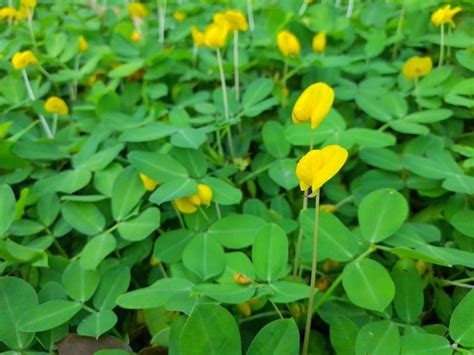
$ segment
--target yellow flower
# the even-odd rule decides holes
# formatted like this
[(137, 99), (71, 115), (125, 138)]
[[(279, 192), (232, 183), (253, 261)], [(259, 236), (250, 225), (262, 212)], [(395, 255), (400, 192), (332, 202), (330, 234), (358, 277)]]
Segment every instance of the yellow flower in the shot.
[(324, 32), (319, 32), (313, 37), (312, 46), (314, 52), (318, 53), (322, 53), (325, 51), (327, 39), (326, 38), (326, 33)]
[(321, 205), (320, 206), (320, 210), (326, 212), (330, 213), (334, 213), (337, 209), (336, 205), (330, 204), (323, 204)]
[(456, 14), (462, 10), (461, 7), (458, 6), (452, 9), (450, 4), (447, 5), (438, 9), (434, 12), (432, 14), (431, 18), (431, 22), (437, 26), (443, 25), (447, 23), (451, 24), (452, 26), (456, 26), (455, 25), (453, 21), (453, 18)]
[(18, 52), (13, 56), (11, 61), (14, 68), (14, 69), (19, 70), (26, 68), (29, 65), (35, 65), (38, 63), (36, 58), (32, 51), (28, 50), (22, 52)]
[(237, 283), (243, 285), (249, 284), (253, 281), (250, 278), (245, 275), (240, 273), (234, 272), (233, 276), (233, 280)]
[(330, 145), (318, 150), (313, 150), (309, 152), (298, 161), (296, 168), (296, 175), (299, 180), (301, 190), (304, 191), (311, 187), (313, 193), (315, 192), (334, 176), (342, 167), (346, 161), (348, 156), (347, 150), (338, 145)]
[(19, 11), (16, 11), (16, 14), (15, 19), (18, 21), (22, 20), (27, 18), (29, 13), (29, 9), (25, 7), (21, 7)]
[(15, 8), (11, 7), (5, 7), (0, 9), (0, 20), (14, 18), (17, 16), (17, 12)]
[(229, 25), (229, 31), (236, 31), (236, 30), (244, 32), (248, 30), (248, 24), (246, 20), (245, 16), (241, 11), (237, 10), (227, 10), (224, 14), (226, 20)]
[(431, 72), (433, 64), (431, 58), (427, 56), (425, 57), (414, 56), (408, 59), (404, 64), (402, 70), (403, 75), (408, 79), (411, 80), (424, 76)]
[(238, 304), (237, 307), (242, 314), (246, 317), (248, 317), (250, 316), (252, 311), (250, 306), (249, 303), (245, 302), (246, 303)]
[(157, 187), (159, 183), (155, 180), (149, 177), (144, 174), (140, 173), (139, 176), (143, 184), (144, 188), (148, 191), (152, 191)]
[(204, 43), (207, 47), (212, 48), (221, 48), (225, 46), (227, 38), (228, 32), (228, 26), (216, 23), (212, 23), (205, 29), (204, 34)]
[(277, 36), (277, 43), (278, 47), (281, 52), (285, 57), (298, 55), (300, 53), (301, 47), (297, 37), (288, 31), (280, 31)]
[(173, 14), (174, 19), (178, 21), (184, 21), (182, 20), (186, 19), (186, 14), (183, 12), (179, 11), (175, 11)]
[(192, 36), (194, 45), (197, 47), (203, 46), (204, 44), (204, 33), (200, 31), (195, 27), (193, 27), (191, 31)]
[(141, 33), (137, 31), (133, 31), (130, 37), (130, 38), (133, 42), (137, 42), (141, 41), (142, 37)]
[(37, 1), (35, 0), (21, 0), (21, 6), (27, 8), (32, 8), (36, 7)]
[(70, 112), (69, 111), (68, 107), (64, 100), (58, 97), (55, 96), (49, 97), (45, 103), (44, 107), (47, 112), (51, 113), (55, 113), (61, 115), (66, 115)]
[(197, 210), (200, 205), (209, 205), (212, 199), (213, 194), (211, 188), (204, 184), (198, 184), (198, 193), (189, 197), (185, 197), (174, 200), (175, 205), (177, 209), (181, 212), (186, 214), (193, 213)]
[(333, 89), (325, 83), (321, 82), (314, 84), (305, 89), (296, 102), (292, 114), (292, 121), (297, 124), (309, 121), (311, 122), (311, 128), (316, 128), (328, 114), (333, 104), (335, 94)]
[(79, 48), (82, 53), (87, 52), (89, 48), (89, 45), (87, 41), (84, 36), (81, 35), (79, 38)]
[(138, 17), (142, 18), (147, 16), (148, 14), (148, 10), (146, 9), (144, 5), (139, 2), (134, 2), (136, 3), (130, 3), (128, 6), (128, 10), (131, 17)]

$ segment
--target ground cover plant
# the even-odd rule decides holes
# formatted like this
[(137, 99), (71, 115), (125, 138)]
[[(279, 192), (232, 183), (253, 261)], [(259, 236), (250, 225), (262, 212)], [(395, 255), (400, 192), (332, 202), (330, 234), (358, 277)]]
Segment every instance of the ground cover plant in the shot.
[(0, 19), (0, 352), (7, 354), (301, 354), (474, 354), (474, 139), (473, 130), (474, 86), (474, 4), (469, 1), (350, 1), (252, 0), (230, 1), (11, 0), (1, 2)]

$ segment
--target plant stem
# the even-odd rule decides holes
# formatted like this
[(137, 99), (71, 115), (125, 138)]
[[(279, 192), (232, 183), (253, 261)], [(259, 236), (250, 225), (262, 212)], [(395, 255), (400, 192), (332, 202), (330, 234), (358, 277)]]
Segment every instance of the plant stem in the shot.
[(185, 227), (184, 221), (180, 212), (177, 208), (173, 202), (172, 204), (173, 206), (177, 215), (179, 222), (180, 225), (183, 230)]
[[(447, 43), (446, 47), (447, 51), (447, 55), (448, 61), (451, 57), (451, 45), (450, 47)], [(452, 28), (449, 24), (448, 26), (448, 37), (450, 37), (452, 33)]]
[[(220, 77), (221, 82), (224, 110), (225, 121), (228, 122), (229, 120), (229, 114), (228, 101), (227, 92), (223, 67), (222, 56), (219, 48), (216, 48), (217, 61)], [(233, 159), (234, 156), (234, 148), (231, 129), (229, 126), (227, 129), (227, 134), (229, 149), (230, 154)]]
[[(24, 81), (29, 97), (31, 101), (35, 101), (36, 100), (31, 86), (25, 69), (22, 69), (22, 74)], [(46, 120), (43, 116), (43, 115), (39, 114), (38, 117), (39, 115), (40, 122), (48, 138), (53, 138), (53, 135)]]
[(303, 346), (303, 355), (307, 355), (308, 351), (310, 335), (314, 301), (317, 264), (318, 241), (319, 223), (319, 215), (320, 193), (320, 189), (318, 189), (315, 194), (315, 213), (314, 218), (313, 241), (312, 264), (311, 272), (310, 291), (305, 330)]
[(302, 3), (300, 8), (298, 12), (299, 17), (300, 16), (304, 15), (304, 14), (306, 10), (308, 5), (308, 1), (307, 0), (303, 0), (303, 3)]
[[(402, 33), (403, 24), (404, 20), (405, 8), (406, 7), (402, 6), (397, 26), (396, 34), (396, 38), (400, 37), (400, 36)], [(400, 46), (399, 43), (401, 42), (397, 42), (394, 46), (392, 52), (392, 59), (396, 59), (398, 50)]]
[[(74, 69), (76, 72), (79, 71), (81, 54), (78, 54), (75, 59), (74, 65)], [(78, 91), (78, 80), (76, 79), (74, 80), (73, 101), (75, 101), (76, 100)]]
[(250, 31), (254, 32), (255, 27), (253, 13), (252, 0), (247, 0), (247, 12), (249, 21), (249, 25)]
[(263, 167), (256, 170), (245, 177), (237, 182), (237, 183), (241, 184), (247, 181), (263, 172), (267, 170), (271, 167), (272, 164), (270, 164), (263, 166)]
[(346, 16), (348, 18), (352, 17), (353, 10), (354, 6), (354, 4), (353, 0), (349, 0), (347, 9)]
[(53, 120), (52, 131), (53, 137), (56, 133), (58, 120), (58, 113), (54, 113)]
[(165, 21), (166, 5), (166, 0), (162, 3), (163, 0), (157, 0), (158, 4), (158, 11), (159, 31), (159, 43), (163, 44), (164, 42)]
[(220, 207), (218, 203), (215, 203), (216, 212), (218, 220), (222, 219), (222, 217)]
[(238, 103), (240, 100), (240, 93), (239, 72), (239, 66), (238, 45), (238, 30), (235, 30), (234, 33), (233, 53), (234, 65), (234, 84), (235, 96)]
[(29, 7), (28, 9), (27, 7), (27, 12), (28, 12), (27, 16), (28, 20), (28, 26), (30, 34), (34, 48), (37, 48), (37, 44), (35, 38), (33, 26), (32, 20), (33, 16), (33, 14)]
[(162, 264), (160, 260), (158, 263), (158, 266), (162, 275), (164, 278), (168, 278), (169, 277), (165, 269), (164, 268), (163, 264)]
[(414, 81), (414, 92), (415, 100), (417, 104), (417, 105), (419, 109), (420, 104), (419, 103), (419, 85), (418, 78), (415, 78)]
[(270, 302), (275, 309), (277, 314), (278, 314), (281, 319), (285, 319), (284, 318), (281, 312), (274, 302), (272, 301), (270, 301)]
[(440, 53), (438, 67), (440, 67), (443, 65), (444, 57), (444, 46), (445, 38), (444, 29), (444, 25), (443, 23), (440, 27)]
[[(299, 261), (301, 245), (303, 237), (303, 230), (302, 226), (300, 226), (296, 245), (295, 250), (294, 262), (293, 269), (293, 276), (297, 276), (299, 268)], [(310, 190), (306, 190), (304, 194), (303, 204), (302, 211), (307, 209), (308, 199), (308, 191)]]

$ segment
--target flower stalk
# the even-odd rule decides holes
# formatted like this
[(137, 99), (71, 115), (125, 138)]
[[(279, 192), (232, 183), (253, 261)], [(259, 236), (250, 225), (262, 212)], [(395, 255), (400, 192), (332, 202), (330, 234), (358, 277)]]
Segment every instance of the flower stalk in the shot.
[[(28, 76), (25, 69), (21, 70), (25, 85), (28, 95), (31, 101), (35, 101), (36, 99), (33, 92)], [(43, 115), (39, 114), (39, 119), (42, 126), (45, 132), (47, 137), (51, 140), (54, 136), (50, 129), (50, 128), (46, 120)]]
[(443, 23), (440, 27), (440, 54), (439, 58), (438, 67), (441, 67), (443, 64), (444, 58), (444, 54), (445, 36), (444, 25)]
[(311, 268), (310, 291), (307, 313), (303, 345), (303, 355), (307, 355), (308, 351), (312, 320), (315, 291), (317, 264), (318, 241), (319, 225), (319, 216), (320, 194), (320, 189), (317, 189), (314, 194), (315, 200), (315, 213), (314, 218), (313, 241), (312, 264)]
[(233, 49), (234, 71), (234, 87), (236, 100), (239, 102), (240, 100), (240, 93), (239, 72), (239, 64), (238, 43), (238, 30), (234, 30), (234, 38)]
[[(227, 92), (224, 73), (222, 57), (221, 53), (220, 48), (216, 48), (217, 61), (220, 77), (222, 89), (223, 102), (224, 110), (224, 116), (227, 124), (229, 120), (229, 114), (228, 101)], [(227, 134), (229, 149), (231, 157), (234, 157), (234, 148), (231, 130), (230, 125), (227, 129)]]
[(255, 28), (254, 18), (253, 13), (252, 0), (247, 0), (247, 10), (249, 22), (249, 27), (251, 32), (252, 31), (253, 32)]

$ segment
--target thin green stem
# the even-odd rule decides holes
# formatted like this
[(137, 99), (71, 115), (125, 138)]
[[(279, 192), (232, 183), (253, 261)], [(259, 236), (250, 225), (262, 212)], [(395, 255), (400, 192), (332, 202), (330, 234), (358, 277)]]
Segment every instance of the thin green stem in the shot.
[(255, 28), (253, 13), (252, 0), (247, 0), (247, 11), (249, 22), (249, 27), (251, 32), (253, 32)]
[(304, 338), (303, 345), (303, 355), (307, 355), (308, 353), (309, 342), (311, 329), (311, 325), (313, 313), (313, 308), (315, 293), (316, 276), (317, 266), (318, 241), (319, 223), (319, 216), (320, 194), (320, 188), (315, 193), (315, 213), (314, 218), (313, 241), (312, 264), (311, 272), (310, 291), (306, 322)]
[[(225, 77), (221, 52), (219, 48), (216, 48), (216, 52), (217, 60), (221, 83), (223, 100), (224, 110), (225, 121), (228, 122), (229, 120), (229, 114), (228, 101), (226, 85), (225, 81)], [(235, 156), (234, 151), (234, 146), (232, 136), (231, 127), (227, 127), (227, 135), (229, 148), (229, 152), (232, 158)]]
[(168, 278), (169, 277), (162, 263), (161, 262), (161, 261), (158, 262), (158, 266), (160, 270), (160, 271), (162, 274), (164, 278)]
[[(31, 85), (29, 81), (27, 73), (25, 69), (22, 69), (22, 74), (27, 92), (31, 101), (35, 101), (36, 99), (33, 92)], [(53, 138), (53, 135), (46, 120), (43, 115), (39, 114), (38, 116), (41, 124), (48, 138)]]
[(28, 12), (27, 16), (28, 22), (27, 20), (28, 26), (28, 27), (32, 41), (34, 48), (37, 48), (37, 45), (34, 33), (33, 24), (32, 20), (33, 16), (32, 10), (29, 8), (27, 8), (27, 12)]
[(58, 113), (54, 113), (53, 118), (52, 132), (53, 136), (55, 136), (57, 128), (58, 120)]
[(184, 221), (180, 211), (177, 208), (173, 202), (172, 204), (178, 218), (179, 222), (181, 228), (184, 229), (185, 227)]
[(270, 302), (276, 311), (276, 312), (279, 316), (281, 319), (285, 319), (284, 318), (281, 312), (274, 302), (272, 301), (270, 301)]
[(198, 207), (200, 208), (198, 208), (200, 212), (206, 220), (208, 222), (210, 222), (210, 220), (208, 216), (201, 206)]
[(270, 168), (272, 164), (268, 164), (260, 168), (249, 174), (242, 179), (237, 182), (237, 183), (241, 184), (249, 180)]
[[(299, 229), (296, 245), (295, 250), (295, 252), (293, 270), (293, 276), (297, 276), (298, 274), (299, 266), (299, 262), (301, 245), (303, 237), (303, 229), (301, 225)], [(304, 194), (303, 205), (302, 210), (306, 210), (307, 209), (308, 199), (308, 191), (310, 190), (306, 190)]]
[(443, 65), (444, 57), (444, 50), (445, 36), (444, 25), (443, 23), (440, 27), (440, 54), (439, 58), (438, 67), (440, 67)]
[(238, 103), (240, 100), (240, 92), (239, 71), (239, 64), (238, 43), (238, 30), (234, 30), (234, 38), (233, 49), (234, 71), (234, 83), (235, 97)]
[(219, 204), (217, 203), (215, 203), (216, 212), (218, 220), (222, 219), (222, 216)]

